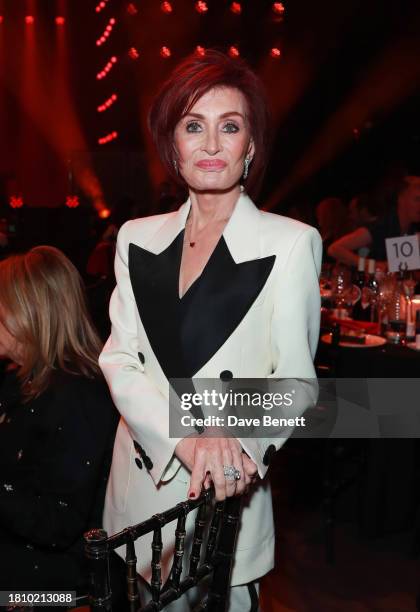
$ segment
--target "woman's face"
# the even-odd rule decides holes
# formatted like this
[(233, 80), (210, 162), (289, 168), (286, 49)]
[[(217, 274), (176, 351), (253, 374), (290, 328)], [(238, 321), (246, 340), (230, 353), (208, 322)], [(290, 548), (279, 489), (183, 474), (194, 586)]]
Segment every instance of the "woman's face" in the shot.
[(20, 365), (22, 362), (22, 346), (16, 339), (7, 329), (0, 318), (0, 358), (7, 358), (11, 360)]
[(254, 148), (246, 117), (247, 107), (245, 98), (241, 92), (235, 88), (224, 87), (212, 89), (202, 96), (184, 117), (180, 120), (175, 129), (174, 140), (179, 171), (190, 188), (195, 191), (227, 191), (238, 185), (244, 170), (244, 158), (254, 156)]

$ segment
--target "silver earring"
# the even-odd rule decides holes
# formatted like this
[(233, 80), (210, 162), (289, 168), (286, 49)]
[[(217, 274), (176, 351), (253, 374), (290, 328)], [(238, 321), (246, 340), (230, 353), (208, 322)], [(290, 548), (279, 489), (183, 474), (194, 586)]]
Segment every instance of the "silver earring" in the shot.
[(175, 171), (177, 175), (179, 174), (177, 160), (175, 159), (173, 159), (173, 163)]
[(249, 169), (250, 164), (252, 160), (248, 157), (246, 157), (244, 161), (244, 166), (243, 179), (246, 179), (248, 175)]

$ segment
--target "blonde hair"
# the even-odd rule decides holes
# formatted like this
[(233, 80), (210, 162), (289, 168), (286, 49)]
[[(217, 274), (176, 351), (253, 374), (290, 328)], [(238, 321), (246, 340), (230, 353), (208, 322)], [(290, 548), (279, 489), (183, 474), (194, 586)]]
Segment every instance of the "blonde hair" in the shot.
[(75, 267), (59, 249), (47, 246), (38, 246), (23, 254), (9, 257), (0, 262), (0, 314), (3, 324), (22, 348), (21, 364), (18, 372), (24, 400), (33, 399), (47, 389), (53, 369), (58, 369), (74, 374), (94, 377), (101, 373), (97, 362), (101, 347), (101, 343), (88, 314), (81, 277)]

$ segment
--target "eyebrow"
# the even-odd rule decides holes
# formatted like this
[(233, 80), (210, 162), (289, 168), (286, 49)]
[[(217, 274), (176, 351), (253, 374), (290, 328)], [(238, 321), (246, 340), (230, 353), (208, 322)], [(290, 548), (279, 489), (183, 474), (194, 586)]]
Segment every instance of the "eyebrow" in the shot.
[[(234, 111), (229, 111), (231, 112), (227, 112), (220, 115), (219, 118), (224, 118), (235, 115), (240, 117), (244, 120), (244, 116), (240, 112)], [(205, 116), (201, 114), (197, 113), (190, 112), (183, 116), (185, 117), (193, 117), (195, 118), (204, 120)]]

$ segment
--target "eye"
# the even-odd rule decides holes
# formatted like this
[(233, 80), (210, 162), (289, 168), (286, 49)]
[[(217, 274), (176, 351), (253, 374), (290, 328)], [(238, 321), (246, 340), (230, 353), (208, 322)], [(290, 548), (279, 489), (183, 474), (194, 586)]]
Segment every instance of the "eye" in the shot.
[(229, 133), (236, 133), (240, 130), (239, 129), (238, 125), (233, 122), (230, 121), (223, 125), (222, 131)]
[(193, 133), (196, 132), (200, 132), (201, 130), (201, 125), (196, 121), (192, 121), (187, 123), (186, 128), (187, 132)]

